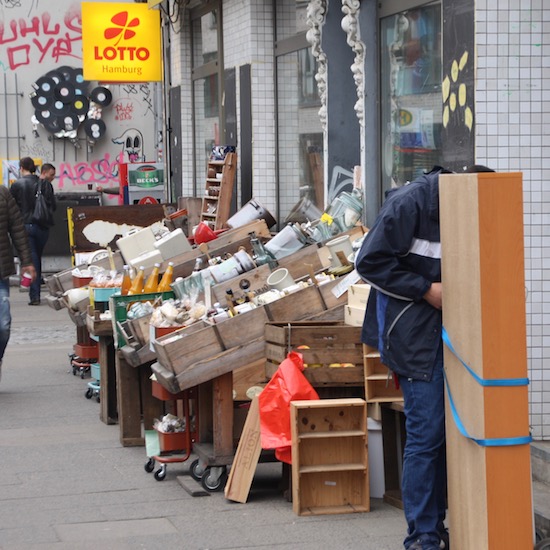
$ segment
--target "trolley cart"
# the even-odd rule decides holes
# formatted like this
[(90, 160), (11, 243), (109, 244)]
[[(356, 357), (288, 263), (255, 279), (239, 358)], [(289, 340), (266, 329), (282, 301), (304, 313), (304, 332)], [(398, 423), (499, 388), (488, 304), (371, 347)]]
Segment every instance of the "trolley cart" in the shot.
[[(146, 448), (148, 459), (144, 466), (145, 471), (149, 473), (153, 472), (157, 462), (162, 466), (154, 472), (154, 476), (157, 481), (165, 480), (166, 474), (166, 465), (172, 463), (182, 463), (188, 461), (193, 448), (193, 444), (197, 438), (199, 420), (198, 416), (197, 393), (195, 388), (185, 390), (176, 394), (171, 393), (161, 386), (157, 381), (153, 380), (152, 385), (152, 395), (166, 402), (173, 402), (173, 407), (178, 416), (185, 420), (185, 430), (182, 432), (164, 433), (155, 429), (158, 445), (157, 449), (151, 440), (146, 435)], [(158, 447), (160, 449), (160, 453), (156, 453)]]
[(91, 376), (94, 380), (87, 383), (88, 388), (85, 393), (85, 398), (90, 399), (95, 396), (98, 403), (100, 402), (100, 364), (96, 362), (90, 364), (90, 368)]

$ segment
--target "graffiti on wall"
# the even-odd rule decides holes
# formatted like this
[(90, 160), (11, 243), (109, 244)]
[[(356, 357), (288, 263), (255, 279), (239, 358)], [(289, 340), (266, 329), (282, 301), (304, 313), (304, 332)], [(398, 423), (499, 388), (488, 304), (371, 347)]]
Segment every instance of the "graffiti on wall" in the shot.
[(58, 170), (59, 181), (58, 186), (59, 190), (69, 188), (92, 184), (105, 187), (116, 186), (119, 184), (118, 177), (118, 158), (111, 158), (111, 154), (107, 153), (100, 159), (94, 160), (90, 162), (80, 162), (73, 164), (65, 162), (60, 163)]
[(111, 141), (115, 144), (122, 145), (122, 148), (120, 157), (122, 162), (134, 163), (144, 161), (145, 157), (143, 151), (143, 135), (137, 128), (132, 128), (127, 130), (118, 137), (112, 139)]
[[(51, 60), (57, 63), (66, 58), (81, 59), (81, 46), (75, 42), (81, 42), (82, 36), (80, 8), (76, 5), (70, 8), (65, 14), (62, 23), (52, 23), (52, 18), (49, 12), (44, 12), (29, 19), (17, 18), (3, 18), (0, 22), (0, 47), (5, 50), (0, 59), (0, 66), (4, 71), (13, 70), (30, 65), (35, 66)], [(16, 6), (8, 6), (8, 2), (4, 1), (3, 7), (18, 7)]]

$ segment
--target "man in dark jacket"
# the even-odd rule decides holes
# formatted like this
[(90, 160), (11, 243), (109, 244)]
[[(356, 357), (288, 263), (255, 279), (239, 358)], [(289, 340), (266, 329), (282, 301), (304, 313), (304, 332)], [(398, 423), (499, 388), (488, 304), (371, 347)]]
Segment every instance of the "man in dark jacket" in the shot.
[(21, 266), (21, 273), (27, 273), (34, 281), (36, 274), (32, 261), (31, 251), (21, 215), (15, 201), (7, 188), (0, 185), (0, 377), (3, 356), (10, 337), (11, 321), (9, 298), (9, 276), (16, 272), (13, 253), (13, 245), (16, 248)]
[(21, 177), (12, 184), (10, 190), (20, 209), (29, 238), (33, 262), (37, 275), (36, 279), (29, 288), (29, 305), (40, 305), (41, 275), (42, 255), (49, 236), (50, 222), (34, 219), (34, 211), (37, 191), (39, 187), (46, 201), (50, 215), (55, 210), (56, 206), (54, 191), (51, 182), (55, 176), (55, 167), (49, 163), (43, 166), (40, 180), (35, 173), (36, 167), (32, 158), (25, 157), (20, 160), (20, 169)]
[(356, 259), (356, 270), (372, 288), (363, 327), (362, 338), (364, 342), (379, 349), (382, 360), (397, 376), (403, 392), (407, 436), (404, 455), (402, 478), (402, 496), (408, 531), (403, 545), (410, 550), (439, 550), (441, 541), (448, 547), (448, 535), (444, 526), (446, 503), (445, 429), (442, 330), (442, 299), (440, 255), (439, 196), (439, 175), (448, 171), (438, 167), (413, 182), (390, 192), (375, 222), (366, 237)]

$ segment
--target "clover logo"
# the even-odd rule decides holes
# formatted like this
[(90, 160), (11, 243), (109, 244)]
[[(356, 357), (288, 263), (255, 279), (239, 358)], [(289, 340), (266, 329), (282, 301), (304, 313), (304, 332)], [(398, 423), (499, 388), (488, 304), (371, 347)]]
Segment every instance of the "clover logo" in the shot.
[(107, 28), (104, 32), (104, 37), (109, 40), (118, 37), (115, 45), (116, 47), (123, 37), (125, 41), (132, 38), (136, 35), (135, 31), (130, 28), (137, 27), (140, 23), (139, 18), (135, 17), (129, 21), (129, 15), (128, 11), (123, 11), (116, 14), (111, 18), (111, 23), (116, 26)]
[(468, 60), (468, 52), (465, 50), (459, 61), (453, 60), (451, 67), (450, 78), (447, 74), (442, 83), (442, 97), (444, 105), (443, 116), (443, 125), (445, 128), (448, 126), (451, 114), (457, 111), (458, 106), (463, 110), (464, 118), (464, 123), (471, 132), (473, 124), (473, 114), (471, 108), (466, 105), (467, 99), (467, 89), (465, 84), (459, 81), (460, 74), (466, 65)]

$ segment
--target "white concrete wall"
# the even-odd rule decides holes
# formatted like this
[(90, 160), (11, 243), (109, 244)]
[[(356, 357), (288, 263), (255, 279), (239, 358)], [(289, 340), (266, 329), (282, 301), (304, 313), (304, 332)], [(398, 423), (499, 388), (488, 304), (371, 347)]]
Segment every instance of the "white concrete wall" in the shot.
[(550, 94), (550, 4), (541, 0), (504, 1), (476, 0), (476, 34), (477, 58), (475, 127), (476, 131), (476, 161), (500, 171), (522, 171), (524, 184), (525, 255), (527, 298), (527, 322), (530, 387), (530, 415), (533, 438), (550, 440), (550, 186), (550, 109), (548, 101)]
[[(134, 153), (139, 160), (157, 161), (158, 136), (155, 130), (155, 118), (161, 116), (157, 94), (162, 92), (159, 84), (130, 84), (109, 86), (114, 98), (111, 105), (103, 109), (102, 116), (107, 128), (105, 136), (89, 148), (81, 127), (78, 133), (80, 149), (75, 148), (68, 139), (52, 139), (52, 135), (42, 126), (37, 126), (38, 136), (33, 135), (32, 116), (35, 110), (28, 95), (33, 91), (32, 84), (48, 71), (64, 66), (82, 68), (82, 42), (80, 2), (72, 0), (56, 0), (56, 2), (0, 2), (0, 18), (4, 29), (0, 46), (0, 108), (2, 112), (0, 127), (0, 159), (16, 161), (23, 156), (31, 156), (54, 164), (57, 168), (57, 176), (54, 185), (60, 192), (86, 192), (89, 184), (110, 187), (118, 186), (118, 161), (128, 162)], [(136, 149), (126, 146), (126, 137), (134, 144), (136, 138), (141, 142)], [(98, 83), (92, 82), (90, 90)]]

